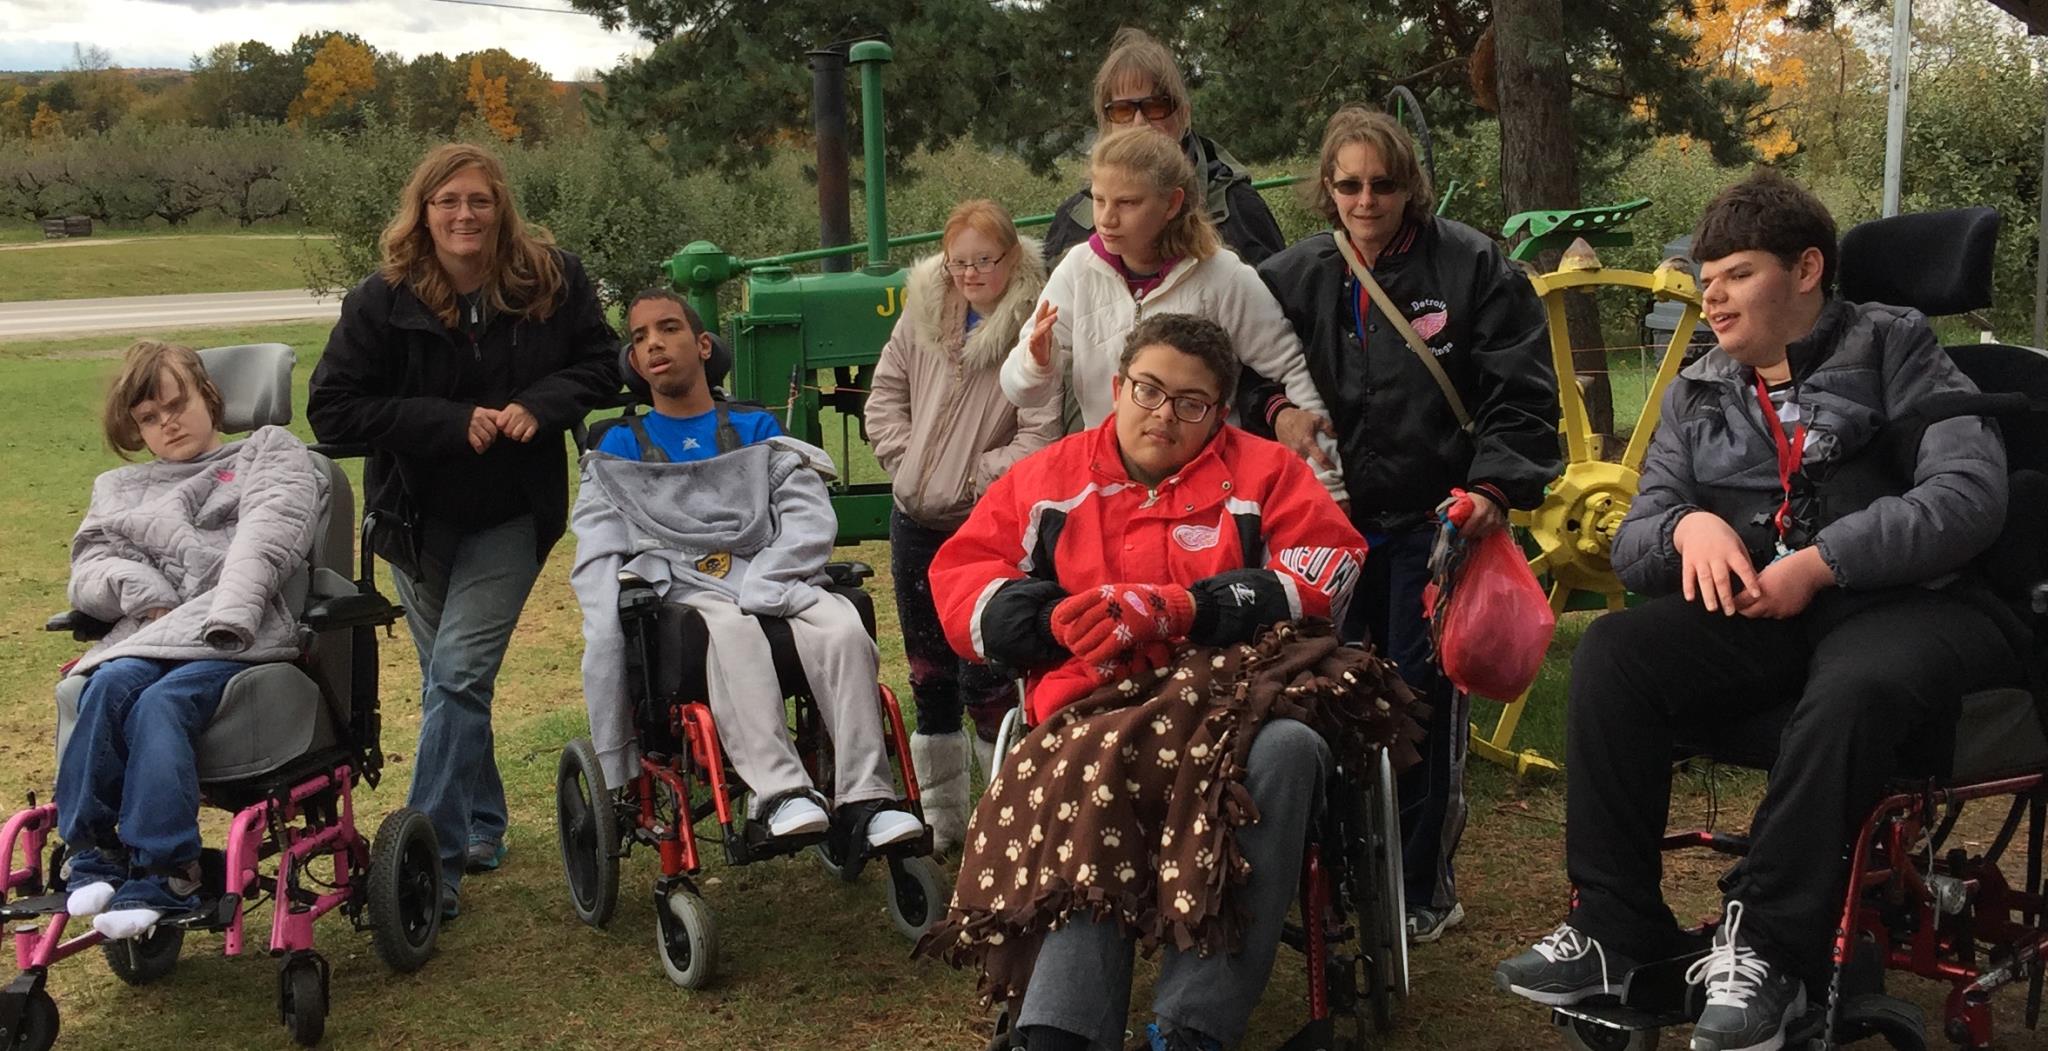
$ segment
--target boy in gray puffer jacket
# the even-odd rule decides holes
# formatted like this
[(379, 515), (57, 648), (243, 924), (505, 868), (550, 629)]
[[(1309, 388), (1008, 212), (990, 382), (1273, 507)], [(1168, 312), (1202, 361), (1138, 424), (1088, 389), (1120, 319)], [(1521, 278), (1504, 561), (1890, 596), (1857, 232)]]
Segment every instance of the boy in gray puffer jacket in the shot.
[(1916, 311), (1833, 298), (1836, 240), (1831, 216), (1809, 192), (1766, 169), (1724, 192), (1707, 208), (1694, 242), (1702, 267), (1704, 313), (1720, 343), (1671, 384), (1635, 500), (1617, 538), (1612, 561), (1630, 590), (1660, 597), (1595, 620), (1574, 653), (1568, 728), (1567, 868), (1576, 891), (1574, 911), (1552, 934), (1495, 971), (1499, 987), (1554, 1006), (1616, 993), (1631, 966), (1676, 955), (1684, 943), (1659, 887), (1674, 731), (1720, 725), (1783, 706), (1788, 717), (1746, 854), (1723, 879), (1725, 920), (1688, 979), (1704, 986), (1704, 1008), (1691, 1038), (1694, 1051), (1781, 1047), (1786, 1025), (1806, 1012), (1809, 985), (1823, 989), (1846, 879), (1848, 841), (1915, 737), (1938, 737), (1965, 692), (2020, 681), (2021, 670), (2001, 631), (1971, 599), (1965, 567), (1998, 537), (2008, 503), (2005, 448), (1989, 423), (1971, 415), (1928, 423), (1916, 446), (1899, 440), (1941, 395), (1974, 391)]
[(821, 449), (785, 436), (766, 413), (737, 410), (715, 401), (703, 373), (712, 345), (693, 309), (671, 292), (655, 290), (637, 296), (627, 311), (631, 335), (625, 370), (655, 411), (609, 433), (582, 461), (582, 481), (570, 522), (578, 543), (571, 581), (584, 615), (584, 686), (593, 739), (607, 785), (620, 788), (640, 774), (640, 756), (624, 682), (625, 647), (617, 610), (620, 572), (630, 572), (652, 583), (665, 602), (687, 606), (701, 614), (711, 638), (706, 660), (708, 699), (726, 756), (754, 796), (754, 814), (776, 838), (825, 831), (829, 820), (787, 732), (783, 693), (758, 616), (780, 617), (788, 622), (835, 755), (833, 806), (862, 819), (869, 848), (914, 838), (925, 830), (914, 815), (885, 807), (897, 795), (884, 748), (877, 690), (878, 651), (851, 602), (820, 587), (838, 529), (825, 484), (833, 465)]
[(304, 567), (328, 492), (328, 477), (298, 439), (280, 427), (264, 427), (238, 443), (221, 442), (222, 401), (194, 350), (146, 340), (132, 345), (106, 401), (103, 424), (108, 443), (123, 456), (146, 447), (157, 459), (104, 472), (96, 481), (89, 510), (73, 541), (68, 600), (76, 610), (114, 626), (71, 670), (89, 677), (80, 697), (78, 721), (63, 749), (55, 793), (59, 831), (70, 850), (68, 911), (112, 940), (143, 934), (167, 912), (195, 906), (199, 792), (193, 744), (219, 705), (228, 680), (254, 662), (295, 659), (302, 650), (288, 583)]

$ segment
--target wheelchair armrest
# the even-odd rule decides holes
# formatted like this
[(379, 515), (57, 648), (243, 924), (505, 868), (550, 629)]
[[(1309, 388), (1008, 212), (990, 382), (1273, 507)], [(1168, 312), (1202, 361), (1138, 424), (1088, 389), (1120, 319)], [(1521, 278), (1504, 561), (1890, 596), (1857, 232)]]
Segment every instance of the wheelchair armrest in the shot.
[(833, 586), (856, 588), (861, 587), (864, 581), (873, 576), (875, 571), (871, 565), (861, 561), (829, 562), (824, 567), (824, 571)]
[(375, 591), (353, 593), (322, 599), (306, 609), (301, 619), (307, 627), (317, 632), (368, 626), (384, 626), (395, 622), (404, 612)]
[(317, 443), (309, 446), (309, 450), (333, 460), (366, 458), (373, 452), (368, 444), (331, 443)]
[(115, 625), (95, 618), (76, 610), (68, 610), (47, 619), (44, 630), (51, 632), (68, 631), (76, 641), (89, 642), (100, 640), (110, 633)]
[(654, 615), (660, 604), (660, 599), (653, 586), (643, 578), (631, 572), (620, 572), (618, 576), (619, 589), (617, 607), (622, 619), (638, 619)]

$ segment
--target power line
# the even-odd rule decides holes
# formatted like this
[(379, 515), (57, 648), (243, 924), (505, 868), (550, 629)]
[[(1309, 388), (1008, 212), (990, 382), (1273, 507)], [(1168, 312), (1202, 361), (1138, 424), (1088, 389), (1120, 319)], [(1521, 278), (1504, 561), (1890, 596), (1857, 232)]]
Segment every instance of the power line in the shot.
[(531, 6), (487, 0), (435, 0), (435, 2), (538, 12), (585, 16), (586, 12), (568, 9)]

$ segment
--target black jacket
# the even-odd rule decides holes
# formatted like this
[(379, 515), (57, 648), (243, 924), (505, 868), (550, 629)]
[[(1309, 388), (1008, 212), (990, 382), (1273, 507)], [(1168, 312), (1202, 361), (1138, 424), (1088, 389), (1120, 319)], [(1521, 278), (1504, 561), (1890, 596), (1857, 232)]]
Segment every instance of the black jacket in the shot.
[[(1251, 187), (1251, 174), (1212, 141), (1189, 132), (1181, 144), (1205, 181), (1209, 214), (1223, 242), (1247, 264), (1255, 266), (1285, 246), (1284, 235), (1259, 192)], [(1070, 248), (1087, 240), (1093, 231), (1091, 185), (1086, 184), (1057, 207), (1044, 239), (1044, 261), (1048, 271), (1054, 269)]]
[[(1370, 311), (1356, 313), (1358, 286), (1327, 230), (1301, 240), (1257, 268), (1303, 342), (1311, 374), (1336, 427), (1353, 520), (1367, 531), (1397, 531), (1423, 522), (1453, 487), (1490, 483), (1516, 508), (1534, 508), (1563, 466), (1558, 435), (1560, 408), (1544, 310), (1530, 283), (1483, 233), (1455, 221), (1434, 217), (1397, 235), (1396, 250), (1381, 254), (1373, 272), (1387, 294), (1424, 336), (1474, 419), (1475, 433), (1465, 434), (1437, 383), (1396, 329)], [(1237, 401), (1248, 430), (1270, 437), (1270, 413), (1279, 385), (1248, 371)], [(1366, 346), (1361, 354), (1357, 328), (1363, 323)]]
[[(477, 339), (443, 324), (407, 286), (394, 287), (374, 273), (349, 292), (310, 385), (307, 417), (320, 442), (370, 446), (365, 476), (366, 507), (418, 521), (426, 537), (454, 535), (489, 527), (528, 512), (534, 515), (541, 559), (566, 528), (568, 489), (564, 433), (618, 388), (617, 341), (579, 259), (560, 251), (564, 298), (544, 322), (505, 314), (488, 320)], [(501, 437), (480, 456), (468, 444), (468, 426), (474, 407), (500, 408), (516, 400), (537, 417), (541, 430), (525, 444)]]

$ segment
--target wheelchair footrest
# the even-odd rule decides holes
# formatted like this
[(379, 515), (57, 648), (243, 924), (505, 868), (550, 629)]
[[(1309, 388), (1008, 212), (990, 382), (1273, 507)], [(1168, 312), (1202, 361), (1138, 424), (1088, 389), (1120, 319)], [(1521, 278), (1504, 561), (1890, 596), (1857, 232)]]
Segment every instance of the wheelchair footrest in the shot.
[(0, 921), (24, 920), (53, 915), (64, 911), (69, 895), (61, 892), (17, 899), (0, 906)]

